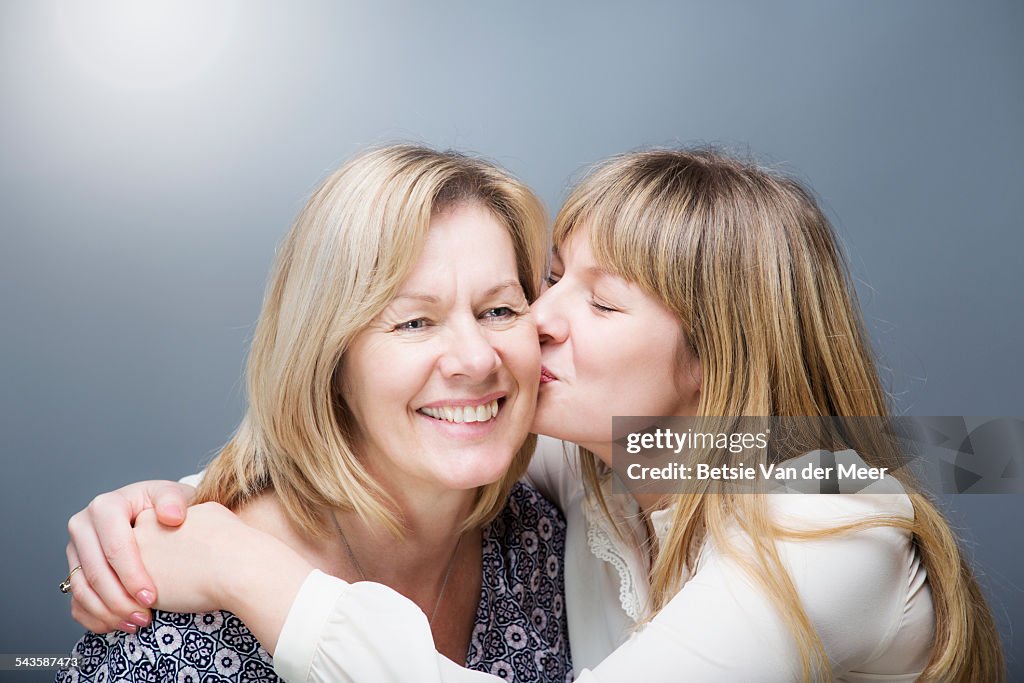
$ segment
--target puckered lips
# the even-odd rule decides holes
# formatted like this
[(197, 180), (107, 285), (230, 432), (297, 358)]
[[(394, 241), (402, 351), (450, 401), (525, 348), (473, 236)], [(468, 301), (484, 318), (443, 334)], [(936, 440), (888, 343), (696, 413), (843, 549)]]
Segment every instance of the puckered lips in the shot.
[(546, 367), (542, 366), (541, 370), (540, 379), (540, 384), (546, 384), (555, 381), (557, 381), (558, 377)]

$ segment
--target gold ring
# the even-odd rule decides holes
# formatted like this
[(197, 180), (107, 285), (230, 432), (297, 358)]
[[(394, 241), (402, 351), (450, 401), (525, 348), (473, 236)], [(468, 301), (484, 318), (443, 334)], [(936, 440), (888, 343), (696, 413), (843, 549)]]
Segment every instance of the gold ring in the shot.
[(62, 593), (67, 594), (71, 593), (71, 579), (76, 573), (82, 569), (82, 565), (79, 565), (74, 568), (70, 572), (66, 579), (59, 584), (59, 589)]

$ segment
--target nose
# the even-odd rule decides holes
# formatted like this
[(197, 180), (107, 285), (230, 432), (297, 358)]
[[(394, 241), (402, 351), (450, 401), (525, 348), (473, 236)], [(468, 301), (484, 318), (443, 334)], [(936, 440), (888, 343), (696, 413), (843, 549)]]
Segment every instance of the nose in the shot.
[(447, 337), (447, 346), (440, 360), (439, 366), (442, 375), (446, 378), (464, 377), (478, 382), (489, 378), (501, 364), (501, 358), (496, 349), (476, 320), (453, 330)]
[(561, 292), (557, 284), (547, 287), (535, 301), (531, 307), (534, 315), (541, 344), (550, 343), (561, 343), (568, 337), (568, 323), (561, 311)]

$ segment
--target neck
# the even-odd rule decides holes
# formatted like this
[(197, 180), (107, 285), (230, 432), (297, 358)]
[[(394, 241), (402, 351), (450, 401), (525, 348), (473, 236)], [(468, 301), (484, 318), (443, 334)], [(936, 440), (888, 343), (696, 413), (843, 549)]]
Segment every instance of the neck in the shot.
[[(472, 507), (475, 492), (447, 492), (452, 495), (435, 496), (429, 502), (425, 496), (419, 504), (404, 500), (401, 514), (407, 529), (403, 539), (396, 539), (383, 525), (366, 524), (352, 512), (335, 511), (340, 525), (366, 579), (386, 584), (415, 602), (431, 620), (431, 628), (440, 651), (454, 661), (462, 661), (467, 650), (480, 593), (481, 571), (481, 531), (477, 527), (460, 535), (459, 530)], [(363, 579), (352, 562), (333, 523), (329, 509), (324, 509), (328, 538), (306, 534), (286, 513), (275, 493), (270, 492), (247, 503), (238, 513), (245, 522), (274, 536), (294, 549), (312, 566), (351, 582)]]
[[(339, 525), (358, 566), (347, 566), (349, 570), (361, 571), (365, 576), (352, 577), (384, 583), (404, 593), (403, 587), (417, 585), (431, 585), (442, 581), (452, 561), (453, 553), (461, 535), (460, 530), (472, 507), (475, 491), (446, 491), (441, 495), (396, 497), (400, 508), (400, 519), (404, 527), (404, 535), (396, 538), (382, 523), (364, 521), (354, 512), (335, 511)], [(354, 564), (342, 544), (344, 552), (341, 556), (345, 565)]]
[[(652, 512), (664, 507), (668, 501), (667, 496), (663, 494), (655, 493), (643, 493), (634, 491), (627, 495), (632, 495), (637, 501), (643, 513), (648, 515)], [(598, 442), (596, 443), (578, 444), (582, 447), (592, 452), (605, 464), (611, 468), (613, 447), (611, 442)]]

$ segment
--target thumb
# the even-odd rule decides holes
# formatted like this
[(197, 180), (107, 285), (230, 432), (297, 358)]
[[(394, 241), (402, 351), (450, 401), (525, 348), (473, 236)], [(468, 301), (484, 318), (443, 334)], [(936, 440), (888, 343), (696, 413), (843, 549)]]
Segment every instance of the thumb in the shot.
[(151, 492), (150, 496), (159, 522), (166, 526), (180, 526), (185, 520), (188, 507), (194, 495), (194, 488), (185, 484), (175, 483), (162, 483), (157, 489)]

